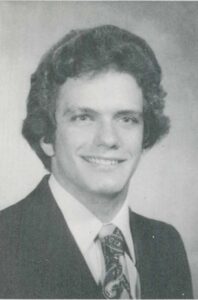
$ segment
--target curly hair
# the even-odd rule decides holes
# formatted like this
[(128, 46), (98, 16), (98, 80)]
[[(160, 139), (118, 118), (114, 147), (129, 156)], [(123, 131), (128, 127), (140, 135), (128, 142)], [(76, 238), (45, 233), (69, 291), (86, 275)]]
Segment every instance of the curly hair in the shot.
[(144, 108), (143, 112), (144, 124), (144, 128), (143, 149), (151, 147), (165, 135), (169, 129), (169, 118), (163, 114), (164, 106), (164, 99), (166, 94), (161, 84), (161, 69), (152, 50), (145, 40), (127, 31), (112, 25), (104, 25), (102, 26), (81, 30), (73, 30), (50, 49), (42, 59), (36, 71), (31, 78), (31, 88), (28, 96), (27, 111), (27, 116), (24, 121), (22, 131), (23, 135), (42, 161), (45, 167), (50, 171), (51, 165), (51, 159), (45, 154), (40, 145), (40, 141), (42, 137), (47, 143), (54, 143), (56, 127), (55, 113), (57, 100), (61, 86), (66, 82), (67, 78), (75, 78), (91, 72), (99, 73), (109, 69), (113, 69), (119, 72), (124, 72), (130, 74), (135, 78), (143, 93), (144, 101)]

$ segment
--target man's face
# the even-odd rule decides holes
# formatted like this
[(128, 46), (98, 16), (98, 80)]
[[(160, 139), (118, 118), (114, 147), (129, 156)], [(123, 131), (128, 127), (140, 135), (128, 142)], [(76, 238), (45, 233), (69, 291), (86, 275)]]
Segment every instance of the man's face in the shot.
[(54, 155), (52, 158), (52, 172), (65, 189), (81, 195), (85, 193), (101, 195), (112, 195), (119, 192), (128, 187), (129, 180), (135, 170), (138, 161), (142, 152), (143, 124), (142, 116), (143, 108), (143, 98), (141, 90), (132, 76), (125, 73), (120, 73), (112, 70), (105, 73), (101, 73), (94, 76), (84, 76), (77, 78), (68, 79), (66, 83), (62, 86), (57, 104), (56, 118), (57, 122), (56, 137), (54, 147)]

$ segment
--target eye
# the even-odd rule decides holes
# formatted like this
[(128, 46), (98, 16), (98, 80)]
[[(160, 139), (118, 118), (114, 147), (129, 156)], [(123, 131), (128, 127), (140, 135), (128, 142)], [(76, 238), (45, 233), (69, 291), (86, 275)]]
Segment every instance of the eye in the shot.
[(139, 123), (139, 119), (137, 117), (133, 116), (124, 116), (120, 118), (120, 121), (124, 123), (125, 124), (138, 124)]
[(75, 122), (88, 122), (92, 120), (91, 116), (90, 116), (87, 114), (82, 114), (78, 115), (72, 116), (71, 120)]

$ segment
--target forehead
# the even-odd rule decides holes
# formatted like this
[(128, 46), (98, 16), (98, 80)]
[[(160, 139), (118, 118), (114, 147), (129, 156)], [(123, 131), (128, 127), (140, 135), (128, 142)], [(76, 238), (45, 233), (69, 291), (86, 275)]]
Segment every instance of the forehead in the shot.
[(62, 110), (68, 108), (74, 107), (78, 108), (85, 107), (96, 110), (101, 111), (117, 110), (126, 109), (131, 109), (139, 111), (142, 111), (143, 101), (142, 90), (138, 85), (135, 79), (132, 75), (126, 73), (122, 73), (112, 70), (110, 70), (103, 73), (95, 74), (97, 75), (90, 74), (84, 75), (80, 77), (76, 78), (71, 78), (67, 80), (65, 84), (61, 87), (60, 92), (59, 98), (57, 104), (57, 110)]

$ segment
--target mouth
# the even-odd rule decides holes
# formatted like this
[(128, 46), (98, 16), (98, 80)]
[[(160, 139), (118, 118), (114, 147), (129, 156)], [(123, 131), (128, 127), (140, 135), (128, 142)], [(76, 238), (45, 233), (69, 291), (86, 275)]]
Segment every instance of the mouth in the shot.
[(125, 161), (124, 159), (112, 158), (108, 158), (92, 156), (83, 156), (82, 158), (89, 163), (96, 166), (101, 167), (107, 168), (111, 167), (111, 168), (116, 166)]

